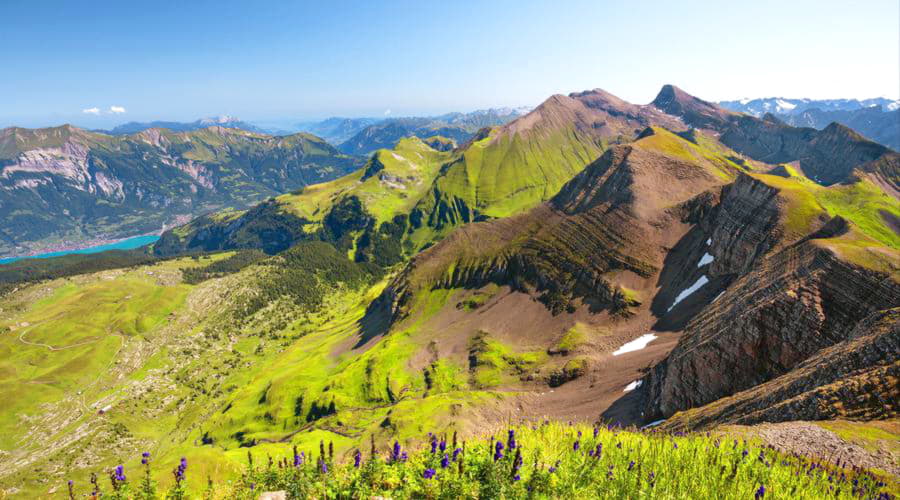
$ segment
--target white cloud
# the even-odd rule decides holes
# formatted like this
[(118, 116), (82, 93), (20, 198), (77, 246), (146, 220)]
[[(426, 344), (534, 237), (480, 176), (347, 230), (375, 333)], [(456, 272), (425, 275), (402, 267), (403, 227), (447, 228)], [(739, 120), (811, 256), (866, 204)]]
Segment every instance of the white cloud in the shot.
[(118, 106), (111, 106), (109, 109), (110, 113), (118, 114), (125, 113), (126, 111), (124, 107)]
[(96, 107), (92, 108), (83, 109), (82, 111), (83, 113), (88, 114), (99, 115), (100, 113), (100, 109)]
[(387, 116), (391, 114), (391, 109), (387, 109), (384, 113), (384, 116)]

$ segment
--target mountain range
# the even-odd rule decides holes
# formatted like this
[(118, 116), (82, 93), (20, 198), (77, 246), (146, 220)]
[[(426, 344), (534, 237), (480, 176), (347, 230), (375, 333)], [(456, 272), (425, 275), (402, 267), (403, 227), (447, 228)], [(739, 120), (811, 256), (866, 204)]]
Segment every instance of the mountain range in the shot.
[[(0, 397), (9, 402), (0, 417), (0, 482), (30, 493), (46, 491), (44, 480), (74, 477), (83, 483), (96, 467), (138, 467), (137, 449), (151, 450), (155, 462), (172, 469), (185, 456), (198, 492), (209, 478), (226, 481), (250, 454), (279, 457), (332, 444), (335, 455), (349, 460), (363, 443), (414, 443), (429, 431), (479, 439), (512, 422), (548, 419), (657, 427), (665, 432), (714, 431), (791, 421), (835, 421), (884, 422), (896, 421), (900, 396), (900, 154), (837, 122), (818, 128), (793, 126), (769, 113), (760, 117), (727, 109), (667, 84), (649, 104), (632, 104), (600, 89), (550, 97), (530, 112), (496, 125), (497, 115), (426, 122), (391, 120), (365, 125), (343, 151), (360, 151), (383, 144), (360, 163), (313, 136), (270, 137), (218, 127), (183, 133), (153, 130), (119, 138), (65, 127), (42, 132), (14, 130), (0, 137), (4, 177), (37, 194), (43, 184), (76, 184), (110, 199), (134, 197), (146, 181), (100, 182), (114, 151), (137, 171), (157, 172), (170, 164), (190, 172), (177, 198), (192, 201), (251, 183), (251, 166), (270, 173), (265, 189), (282, 192), (255, 205), (245, 196), (246, 207), (213, 211), (164, 232), (148, 251), (0, 267), (0, 354)], [(50, 154), (60, 174), (31, 173), (28, 159)], [(867, 456), (896, 477), (896, 462), (874, 451)], [(470, 127), (465, 137), (436, 132)], [(335, 131), (346, 133), (351, 124), (333, 122)], [(865, 441), (879, 451), (893, 445)], [(26, 384), (34, 394), (16, 398)], [(294, 170), (278, 169), (288, 157)]]
[(494, 108), (464, 113), (456, 112), (430, 117), (366, 118), (330, 118), (320, 122), (301, 123), (296, 126), (301, 130), (307, 131), (321, 137), (335, 145), (344, 153), (365, 155), (382, 148), (391, 148), (402, 138), (412, 136), (423, 138), (434, 136), (442, 136), (453, 140), (458, 144), (463, 143), (481, 128), (504, 124), (528, 112), (531, 108)]
[(215, 126), (227, 128), (232, 128), (257, 133), (269, 133), (269, 131), (233, 117), (227, 116), (220, 116), (216, 117), (204, 118), (191, 122), (158, 121), (148, 122), (129, 122), (115, 127), (109, 131), (99, 130), (96, 132), (106, 133), (112, 135), (124, 135), (135, 134), (148, 129), (157, 128), (180, 132), (193, 131)]
[(308, 134), (274, 137), (241, 130), (216, 126), (181, 132), (151, 127), (135, 134), (113, 135), (87, 131), (67, 125), (45, 129), (6, 128), (0, 131), (0, 211), (3, 215), (0, 225), (0, 255), (21, 254), (48, 246), (97, 239), (112, 239), (159, 231), (163, 227), (217, 208), (229, 207), (244, 208), (269, 196), (340, 176), (358, 167), (362, 161), (340, 153), (323, 140)]
[(720, 105), (728, 109), (753, 115), (759, 117), (769, 114), (792, 126), (823, 129), (833, 122), (839, 123), (851, 128), (874, 141), (900, 151), (900, 102), (882, 98), (861, 100), (851, 99), (820, 100), (769, 98), (760, 99), (721, 102)]

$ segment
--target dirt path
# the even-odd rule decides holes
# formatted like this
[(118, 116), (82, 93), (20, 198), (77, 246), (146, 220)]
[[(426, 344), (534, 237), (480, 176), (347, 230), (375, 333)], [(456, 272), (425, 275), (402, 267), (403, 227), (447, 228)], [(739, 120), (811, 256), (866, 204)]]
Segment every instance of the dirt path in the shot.
[(874, 451), (843, 439), (833, 432), (811, 422), (796, 421), (798, 422), (768, 423), (750, 427), (742, 426), (729, 426), (729, 430), (733, 430), (760, 438), (765, 442), (784, 452), (795, 453), (818, 458), (835, 464), (839, 459), (842, 464), (882, 470), (900, 478), (899, 456), (884, 448)]

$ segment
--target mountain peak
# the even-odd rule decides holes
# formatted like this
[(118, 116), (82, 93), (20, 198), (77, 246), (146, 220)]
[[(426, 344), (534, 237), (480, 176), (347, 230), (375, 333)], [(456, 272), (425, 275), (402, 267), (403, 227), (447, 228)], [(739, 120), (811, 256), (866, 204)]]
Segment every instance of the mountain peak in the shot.
[(650, 105), (668, 114), (682, 118), (688, 124), (696, 127), (705, 128), (722, 122), (726, 117), (728, 112), (712, 103), (698, 98), (671, 84), (665, 84)]

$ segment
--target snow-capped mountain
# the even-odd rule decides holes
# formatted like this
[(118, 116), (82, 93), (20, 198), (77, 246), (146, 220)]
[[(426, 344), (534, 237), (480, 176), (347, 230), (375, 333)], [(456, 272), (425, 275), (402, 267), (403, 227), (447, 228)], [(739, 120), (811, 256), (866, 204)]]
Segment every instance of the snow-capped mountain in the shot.
[(812, 109), (817, 109), (823, 111), (851, 111), (878, 106), (884, 111), (892, 111), (900, 108), (900, 101), (881, 97), (861, 100), (855, 99), (829, 99), (819, 100), (803, 98), (797, 99), (777, 97), (745, 99), (718, 102), (720, 106), (730, 110), (749, 114), (759, 117), (767, 113), (783, 115), (799, 114)]

